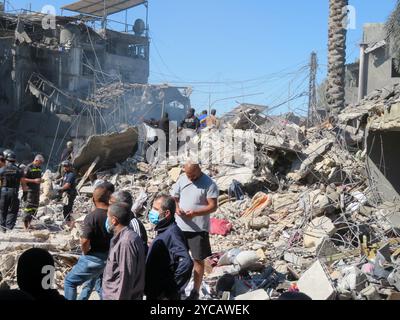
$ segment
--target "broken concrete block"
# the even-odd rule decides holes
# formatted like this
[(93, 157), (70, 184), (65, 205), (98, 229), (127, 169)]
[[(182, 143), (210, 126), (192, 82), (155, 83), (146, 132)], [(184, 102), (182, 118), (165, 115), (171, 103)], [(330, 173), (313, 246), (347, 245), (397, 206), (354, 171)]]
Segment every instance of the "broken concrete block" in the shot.
[(43, 216), (39, 218), (40, 221), (45, 224), (50, 224), (54, 222), (53, 217), (49, 216), (45, 215), (47, 216)]
[(254, 251), (242, 251), (244, 252), (240, 252), (236, 257), (234, 261), (234, 264), (239, 266), (241, 270), (244, 270), (251, 267), (257, 263), (259, 259), (259, 258), (256, 252)]
[(253, 171), (251, 168), (243, 167), (242, 168), (238, 168), (230, 170), (229, 174), (216, 178), (216, 183), (218, 186), (219, 190), (223, 191), (227, 191), (234, 180), (238, 181), (241, 185), (245, 185), (250, 183), (254, 180), (254, 176)]
[(0, 271), (2, 278), (5, 278), (7, 273), (9, 272), (11, 268), (13, 268), (16, 264), (16, 255), (14, 254), (5, 254), (7, 255), (3, 255), (0, 260)]
[(32, 232), (32, 235), (36, 238), (40, 239), (42, 241), (47, 241), (49, 239), (50, 235), (50, 231), (46, 230), (39, 230), (41, 231), (36, 231)]
[(180, 176), (182, 172), (182, 168), (180, 167), (175, 167), (177, 168), (172, 168), (168, 173), (169, 176), (173, 182), (176, 182)]
[(335, 298), (335, 291), (320, 261), (317, 260), (306, 272), (302, 275), (297, 284), (300, 291), (308, 295), (314, 300), (327, 300)]
[(263, 289), (259, 289), (259, 290), (252, 291), (235, 297), (235, 300), (257, 300), (261, 301), (270, 300), (270, 298), (267, 292)]
[(400, 271), (395, 269), (393, 272), (391, 272), (387, 279), (391, 286), (397, 287), (395, 288), (400, 291)]
[(287, 262), (292, 263), (292, 264), (301, 268), (305, 263), (304, 259), (301, 257), (300, 257), (293, 253), (287, 252), (285, 252), (284, 256), (284, 260)]
[(338, 289), (342, 292), (349, 291), (355, 291), (359, 292), (363, 290), (364, 289), (366, 285), (368, 280), (366, 275), (360, 271), (357, 267), (351, 266), (352, 267), (347, 267), (342, 270), (342, 272), (343, 278), (339, 281), (338, 285)]
[(400, 292), (391, 292), (387, 299), (388, 300), (400, 300)]
[(305, 248), (311, 248), (316, 246), (321, 242), (324, 237), (329, 237), (333, 235), (336, 231), (335, 227), (330, 219), (326, 217), (318, 217), (313, 220), (306, 228), (303, 235), (303, 240)]
[(367, 298), (367, 300), (381, 300), (381, 298), (375, 286), (373, 285), (371, 285), (367, 287), (360, 292), (361, 295)]
[(255, 217), (255, 218), (248, 221), (248, 228), (255, 230), (260, 230), (269, 226), (269, 222), (267, 217), (263, 216), (264, 217)]

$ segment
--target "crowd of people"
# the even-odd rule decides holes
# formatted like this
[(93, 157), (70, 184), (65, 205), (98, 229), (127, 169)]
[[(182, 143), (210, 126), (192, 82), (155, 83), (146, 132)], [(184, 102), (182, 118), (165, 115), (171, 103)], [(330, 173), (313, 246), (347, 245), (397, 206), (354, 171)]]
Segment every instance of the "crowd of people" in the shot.
[[(201, 171), (200, 165), (189, 161), (184, 166), (184, 172), (168, 194), (163, 189), (154, 199), (148, 218), (153, 225), (157, 235), (153, 241), (149, 243), (145, 227), (132, 209), (135, 200), (129, 192), (117, 190), (109, 181), (96, 180), (92, 200), (93, 209), (84, 219), (80, 239), (81, 255), (75, 265), (66, 276), (64, 282), (64, 297), (51, 286), (43, 288), (43, 278), (48, 277), (53, 282), (54, 272), (47, 275), (42, 268), (54, 268), (53, 258), (47, 251), (40, 249), (30, 249), (19, 257), (17, 277), (19, 290), (0, 291), (0, 299), (19, 299), (50, 300), (58, 299), (75, 300), (88, 300), (94, 289), (102, 300), (140, 300), (144, 298), (151, 300), (178, 300), (182, 298), (193, 300), (199, 299), (199, 293), (204, 273), (204, 260), (212, 254), (209, 237), (210, 214), (217, 210), (218, 188), (214, 181)], [(41, 155), (36, 156), (33, 162), (22, 170), (16, 163), (16, 155), (8, 149), (0, 158), (0, 225), (3, 232), (14, 229), (16, 223), (19, 206), (18, 192), (21, 184), (24, 191), (25, 206), (23, 220), (26, 229), (32, 228), (32, 222), (39, 206), (41, 176), (44, 159)], [(61, 163), (62, 178), (60, 186), (56, 189), (64, 203), (63, 212), (66, 223), (73, 225), (72, 213), (74, 200), (77, 194), (76, 187), (76, 177), (71, 162), (67, 159)], [(193, 289), (188, 297), (183, 294), (192, 276), (194, 284)], [(78, 297), (78, 287), (82, 288)]]

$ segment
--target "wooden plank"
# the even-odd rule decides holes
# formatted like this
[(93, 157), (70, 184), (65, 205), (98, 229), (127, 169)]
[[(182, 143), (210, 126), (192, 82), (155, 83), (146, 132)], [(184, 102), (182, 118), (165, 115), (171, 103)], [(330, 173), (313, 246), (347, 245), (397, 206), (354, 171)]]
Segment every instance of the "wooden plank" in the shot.
[(79, 192), (82, 187), (87, 180), (89, 176), (92, 172), (96, 166), (100, 159), (99, 155), (92, 163), (88, 170), (87, 170), (85, 174), (79, 183), (77, 187), (77, 191)]

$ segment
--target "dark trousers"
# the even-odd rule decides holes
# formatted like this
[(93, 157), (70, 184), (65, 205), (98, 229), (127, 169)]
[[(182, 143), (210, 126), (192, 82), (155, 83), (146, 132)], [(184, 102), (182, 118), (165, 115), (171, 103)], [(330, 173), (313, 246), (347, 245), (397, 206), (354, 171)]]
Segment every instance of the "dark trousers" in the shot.
[(40, 191), (33, 191), (29, 190), (27, 193), (26, 202), (23, 219), (24, 222), (31, 222), (33, 218), (36, 214), (39, 207), (40, 193)]
[(7, 229), (12, 230), (15, 226), (19, 209), (19, 205), (20, 205), (18, 197), (18, 193), (14, 190), (2, 189), (0, 197), (0, 228), (3, 232)]
[(64, 219), (67, 221), (71, 221), (71, 217), (70, 214), (72, 213), (73, 209), (74, 201), (76, 197), (76, 193), (67, 193), (67, 196), (68, 200), (66, 205), (64, 205), (63, 210)]

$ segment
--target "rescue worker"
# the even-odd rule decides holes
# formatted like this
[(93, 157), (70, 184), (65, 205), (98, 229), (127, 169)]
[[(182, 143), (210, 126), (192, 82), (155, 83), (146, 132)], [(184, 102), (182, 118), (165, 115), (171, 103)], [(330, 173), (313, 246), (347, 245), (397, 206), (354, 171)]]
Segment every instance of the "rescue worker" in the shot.
[(26, 186), (26, 196), (25, 200), (26, 202), (24, 212), (23, 220), (25, 229), (29, 229), (34, 216), (35, 216), (39, 207), (40, 191), (40, 185), (42, 181), (42, 166), (44, 162), (44, 157), (41, 155), (37, 155), (34, 159), (34, 161), (25, 168), (24, 175), (22, 179), (22, 183)]
[(200, 123), (199, 119), (195, 116), (195, 109), (191, 108), (190, 108), (187, 113), (187, 115), (185, 119), (181, 122), (181, 127), (185, 129), (189, 129), (196, 130), (200, 127)]
[(19, 209), (19, 203), (18, 194), (21, 180), (23, 173), (15, 164), (16, 160), (16, 156), (14, 152), (8, 150), (4, 153), (4, 157), (6, 161), (6, 165), (0, 169), (0, 181), (1, 185), (0, 206), (0, 228), (4, 233), (7, 230), (12, 230), (15, 226)]
[(63, 211), (64, 218), (68, 225), (71, 225), (71, 214), (73, 209), (73, 205), (77, 194), (76, 187), (76, 176), (73, 170), (72, 163), (68, 161), (64, 161), (61, 165), (65, 173), (62, 180), (62, 187), (57, 191), (62, 195), (66, 197), (64, 204)]

